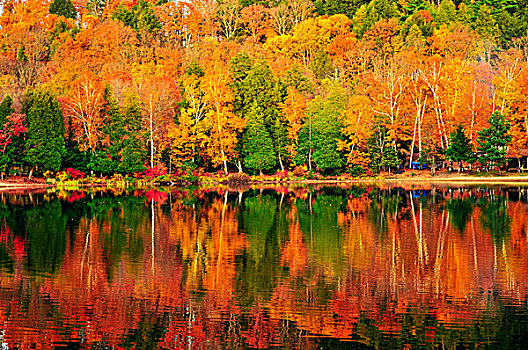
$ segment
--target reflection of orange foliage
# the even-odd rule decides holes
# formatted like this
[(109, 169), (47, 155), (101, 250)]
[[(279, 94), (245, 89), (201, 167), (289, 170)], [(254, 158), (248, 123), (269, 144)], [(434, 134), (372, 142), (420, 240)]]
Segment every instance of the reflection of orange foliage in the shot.
[(281, 260), (281, 264), (288, 266), (292, 276), (296, 276), (305, 269), (307, 265), (308, 253), (306, 246), (303, 239), (303, 234), (299, 226), (299, 222), (294, 209), (290, 215), (290, 216), (289, 236), (289, 240), (282, 250)]
[[(364, 336), (365, 329), (359, 320), (365, 317), (382, 333), (399, 333), (403, 326), (403, 315), (412, 312), (431, 317), (446, 329), (463, 327), (486, 312), (497, 308), (487, 294), (473, 292), (494, 290), (502, 299), (523, 300), (527, 288), (528, 244), (526, 238), (528, 215), (526, 203), (509, 201), (506, 208), (510, 221), (510, 233), (497, 243), (482, 225), (482, 212), (477, 205), (468, 216), (464, 233), (455, 227), (448, 206), (429, 206), (405, 191), (397, 210), (391, 211), (384, 207), (377, 211), (371, 197), (350, 198), (345, 211), (336, 213), (342, 236), (343, 267), (337, 274), (324, 268), (326, 262), (308, 258), (299, 206), (294, 201), (284, 200), (281, 210), (288, 210), (289, 234), (278, 246), (281, 264), (285, 266), (272, 289), (270, 298), (242, 306), (236, 299), (237, 258), (243, 255), (249, 243), (244, 233), (239, 232), (238, 206), (228, 200), (229, 191), (224, 190), (224, 197), (204, 195), (199, 209), (191, 210), (182, 199), (189, 194), (173, 192), (170, 215), (152, 203), (133, 228), (117, 226), (119, 221), (106, 219), (121, 217), (126, 209), (112, 209), (97, 219), (82, 218), (74, 229), (66, 235), (66, 249), (59, 270), (53, 275), (20, 278), (28, 244), (2, 222), (0, 241), (6, 244), (9, 256), (15, 257), (15, 272), (0, 271), (0, 322), (5, 330), (4, 339), (11, 347), (51, 349), (51, 343), (82, 337), (87, 347), (99, 341), (117, 347), (132, 330), (140, 329), (144, 323), (160, 322), (165, 329), (160, 345), (167, 348), (184, 348), (192, 338), (193, 346), (208, 345), (221, 348), (224, 341), (264, 348), (278, 344), (286, 323), (294, 323), (296, 328), (314, 334), (348, 339), (353, 335)], [(126, 254), (116, 256), (106, 241), (121, 228), (127, 245), (133, 240), (132, 233), (141, 237), (139, 257)], [(470, 198), (489, 195), (475, 191), (444, 191), (437, 189), (437, 193), (448, 198)], [(433, 338), (435, 329), (428, 329), (425, 336)], [(62, 316), (58, 325), (57, 314)]]

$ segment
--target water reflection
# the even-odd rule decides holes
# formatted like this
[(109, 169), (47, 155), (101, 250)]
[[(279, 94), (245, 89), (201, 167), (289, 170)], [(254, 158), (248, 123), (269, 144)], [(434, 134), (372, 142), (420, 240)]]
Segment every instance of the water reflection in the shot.
[(522, 188), (452, 188), (425, 186), (411, 188), (374, 186), (221, 189), (97, 190), (60, 192), (0, 193), (0, 341), (8, 348), (50, 348), (61, 346), (84, 348), (337, 348), (342, 347), (407, 348), (519, 348), (526, 342), (528, 321), (528, 253), (528, 192)]

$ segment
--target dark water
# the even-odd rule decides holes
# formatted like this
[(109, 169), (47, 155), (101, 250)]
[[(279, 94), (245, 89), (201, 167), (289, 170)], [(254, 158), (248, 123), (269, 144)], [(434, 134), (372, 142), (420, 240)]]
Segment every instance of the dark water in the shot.
[(43, 349), (62, 347), (73, 349), (216, 349), (220, 348), (355, 349), (397, 349), (524, 348), (528, 341), (528, 190), (509, 187), (478, 188), (349, 186), (344, 188), (326, 187), (269, 188), (242, 190), (167, 189), (144, 191), (68, 191), (0, 194), (0, 348)]

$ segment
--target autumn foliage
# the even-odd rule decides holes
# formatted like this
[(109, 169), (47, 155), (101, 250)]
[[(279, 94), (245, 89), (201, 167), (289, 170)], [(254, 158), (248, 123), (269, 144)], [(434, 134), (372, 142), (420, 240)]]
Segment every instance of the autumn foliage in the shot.
[(501, 112), (511, 126), (506, 147), (508, 158), (520, 158), (526, 153), (528, 128), (526, 91), (528, 84), (527, 18), (516, 0), (504, 6), (501, 1), (467, 3), (375, 0), (358, 2), (294, 0), (274, 5), (235, 0), (154, 1), (31, 0), (6, 2), (0, 17), (0, 98), (8, 99), (10, 111), (0, 113), (4, 141), (17, 133), (6, 116), (26, 114), (39, 103), (32, 100), (44, 91), (59, 102), (64, 126), (65, 148), (55, 139), (53, 162), (30, 150), (36, 143), (47, 148), (45, 135), (32, 135), (37, 120), (28, 123), (28, 133), (9, 159), (14, 167), (41, 171), (73, 168), (104, 175), (113, 173), (132, 174), (162, 165), (169, 169), (202, 167), (208, 171), (243, 171), (252, 173), (281, 171), (303, 165), (327, 173), (377, 171), (410, 166), (415, 160), (430, 164), (445, 159), (452, 132), (461, 127), (473, 150), (477, 153), (479, 132), (488, 126), (492, 113)]

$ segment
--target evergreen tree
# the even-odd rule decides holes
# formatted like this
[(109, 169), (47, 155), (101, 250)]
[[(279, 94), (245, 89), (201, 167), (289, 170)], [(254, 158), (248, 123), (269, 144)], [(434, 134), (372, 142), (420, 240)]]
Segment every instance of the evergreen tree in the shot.
[(359, 7), (364, 4), (368, 3), (368, 0), (316, 0), (314, 3), (317, 12), (321, 15), (326, 15), (345, 14), (350, 18), (354, 18), (353, 17)]
[(495, 111), (489, 119), (490, 127), (482, 130), (478, 132), (478, 151), (480, 152), (479, 161), (482, 163), (488, 162), (493, 166), (497, 166), (500, 174), (500, 167), (506, 163), (506, 147), (511, 140), (511, 135), (509, 134), (510, 124), (500, 112)]
[(528, 25), (526, 16), (522, 16), (518, 13), (510, 14), (508, 11), (504, 10), (496, 16), (498, 25), (499, 26), (500, 36), (499, 43), (500, 41), (501, 46), (506, 48), (510, 47), (514, 38), (518, 38), (522, 37), (526, 35), (528, 31)]
[(27, 127), (28, 129), (26, 143), (26, 147), (27, 151), (25, 160), (30, 167), (36, 167), (41, 171), (58, 171), (62, 163), (62, 157), (65, 152), (65, 140), (64, 135), (65, 131), (63, 115), (56, 97), (51, 92), (40, 89), (28, 92), (28, 98), (25, 106)]
[(327, 53), (322, 50), (318, 50), (310, 63), (310, 68), (318, 79), (330, 78), (334, 73), (334, 67), (332, 61)]
[(1, 127), (2, 129), (5, 124), (7, 117), (13, 113), (14, 111), (12, 107), (13, 101), (10, 95), (6, 95), (2, 100), (0, 104), (0, 129)]
[(341, 168), (346, 163), (343, 154), (337, 150), (337, 142), (342, 139), (341, 128), (342, 128), (341, 113), (344, 109), (346, 105), (346, 97), (345, 93), (338, 83), (329, 83), (326, 87), (327, 97), (317, 96), (311, 103), (308, 110), (308, 114), (303, 126), (300, 131), (299, 138), (299, 147), (296, 158), (296, 163), (307, 163), (310, 169), (312, 160), (318, 168), (327, 172)]
[(49, 12), (50, 14), (54, 14), (68, 18), (75, 19), (77, 18), (77, 12), (71, 1), (72, 0), (53, 0), (50, 4), (49, 8)]
[(494, 17), (492, 13), (492, 9), (485, 5), (480, 7), (477, 13), (476, 17), (472, 23), (472, 27), (478, 34), (484, 38), (491, 39), (495, 39), (499, 34), (499, 28), (497, 22)]
[(120, 21), (134, 29), (138, 35), (149, 33), (154, 33), (162, 27), (161, 23), (154, 13), (154, 9), (152, 4), (144, 0), (140, 0), (129, 10), (124, 4), (120, 4), (113, 13), (112, 17)]
[(110, 174), (114, 172), (118, 169), (124, 139), (126, 135), (126, 127), (124, 119), (120, 111), (118, 103), (112, 91), (111, 87), (108, 84), (105, 88), (104, 97), (104, 112), (106, 116), (106, 121), (102, 131), (104, 136), (107, 140), (107, 146), (103, 149), (97, 150), (92, 156), (90, 167), (96, 172), (104, 174)]
[(24, 152), (24, 133), (13, 134), (13, 126), (8, 123), (8, 119), (11, 114), (15, 112), (12, 107), (13, 101), (9, 95), (6, 95), (0, 104), (0, 130), (5, 130), (5, 132), (10, 134), (10, 143), (5, 146), (0, 155), (0, 169), (3, 177), (4, 174), (9, 174), (9, 169), (12, 167), (17, 167), (22, 165), (22, 163)]
[(458, 125), (456, 130), (450, 135), (450, 142), (449, 146), (446, 150), (446, 155), (447, 159), (455, 162), (459, 162), (459, 172), (462, 167), (462, 161), (471, 162), (472, 158), (472, 151), (470, 141), (465, 135), (462, 125)]
[(301, 67), (295, 64), (291, 69), (287, 71), (283, 79), (283, 81), (286, 87), (291, 87), (295, 88), (299, 91), (308, 94), (313, 94), (314, 87), (313, 84), (304, 73)]
[(256, 104), (254, 104), (247, 115), (248, 119), (248, 123), (244, 134), (243, 143), (244, 165), (253, 170), (257, 170), (262, 173), (262, 170), (271, 170), (276, 164), (276, 158), (272, 140), (265, 126), (264, 127), (263, 117)]
[[(251, 66), (252, 60), (247, 54), (243, 53), (236, 56), (231, 62), (231, 66), (233, 77), (233, 89), (235, 93), (235, 113), (244, 116), (250, 120), (257, 110), (260, 122), (269, 136), (273, 147), (273, 152), (282, 167), (287, 145), (287, 123), (286, 119), (280, 112), (279, 105), (284, 102), (285, 94), (284, 87), (279, 80), (274, 77), (273, 73), (268, 65), (265, 61), (257, 61)], [(251, 139), (254, 135), (246, 137), (245, 133), (249, 132), (249, 125), (243, 133), (242, 139), (245, 140)], [(264, 133), (260, 129), (258, 133)], [(272, 163), (276, 165), (276, 160)], [(255, 133), (254, 129), (251, 133)]]
[(125, 102), (123, 117), (124, 133), (122, 140), (122, 148), (119, 153), (121, 157), (116, 171), (126, 174), (140, 172), (146, 170), (144, 165), (146, 158), (146, 152), (145, 143), (141, 134), (141, 111), (137, 97), (133, 95), (129, 95)]
[(435, 17), (438, 25), (447, 24), (448, 26), (457, 21), (457, 10), (455, 4), (450, 0), (442, 0), (436, 12)]
[(232, 81), (231, 85), (234, 93), (235, 93), (234, 110), (235, 113), (239, 114), (243, 113), (244, 106), (246, 102), (246, 95), (243, 83), (247, 76), (254, 62), (252, 58), (245, 52), (241, 52), (236, 54), (230, 61), (230, 66)]
[(385, 148), (381, 158), (381, 161), (380, 165), (388, 170), (389, 174), (390, 174), (391, 169), (396, 169), (400, 166), (401, 162), (398, 156), (398, 153), (396, 149), (393, 145), (386, 145), (387, 147)]
[(88, 163), (89, 159), (86, 153), (79, 150), (79, 144), (74, 138), (72, 122), (72, 118), (68, 116), (66, 123), (65, 149), (65, 153), (62, 162), (62, 166), (65, 168), (72, 168), (81, 170), (86, 171), (90, 167)]

